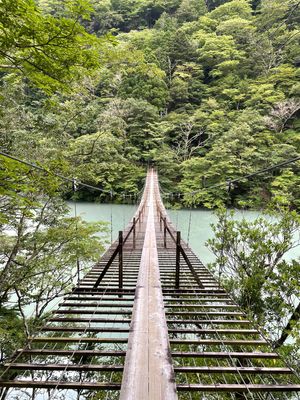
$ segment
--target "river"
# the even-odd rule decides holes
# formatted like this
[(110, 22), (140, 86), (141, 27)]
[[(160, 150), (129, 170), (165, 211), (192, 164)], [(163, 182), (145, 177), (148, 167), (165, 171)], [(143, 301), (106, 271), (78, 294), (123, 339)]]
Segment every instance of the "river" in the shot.
[[(214, 254), (204, 245), (208, 239), (213, 237), (213, 232), (211, 226), (212, 223), (216, 222), (216, 217), (212, 211), (197, 209), (192, 210), (184, 209), (179, 210), (168, 210), (169, 215), (177, 229), (181, 231), (183, 239), (188, 242), (193, 250), (200, 259), (206, 265), (214, 260)], [(130, 205), (104, 204), (100, 204), (88, 202), (76, 202), (77, 214), (87, 221), (105, 221), (109, 223), (112, 221), (112, 232), (108, 235), (116, 239), (119, 230), (123, 230), (132, 217), (136, 209), (136, 206)], [(245, 211), (237, 210), (235, 213), (235, 218), (240, 219), (244, 217), (248, 220), (253, 220), (261, 214), (257, 211)], [(299, 256), (299, 248), (294, 250), (290, 253), (288, 258)], [(71, 210), (71, 215), (74, 214), (74, 202), (67, 202)]]
[[(198, 209), (192, 210), (182, 209), (180, 210), (168, 210), (169, 215), (177, 229), (181, 231), (183, 239), (187, 241), (200, 260), (206, 265), (215, 259), (214, 254), (204, 245), (208, 239), (213, 237), (213, 232), (211, 226), (212, 223), (216, 222), (216, 217), (212, 211)], [(107, 222), (109, 227), (112, 226), (112, 230), (109, 228), (109, 238), (117, 239), (118, 231), (124, 229), (134, 214), (136, 209), (135, 205), (100, 204), (92, 202), (76, 202), (76, 209), (77, 215), (81, 216), (86, 222), (98, 222), (100, 221)], [(253, 220), (261, 214), (256, 211), (242, 211), (237, 210), (234, 215), (238, 220), (244, 217), (248, 220)], [(289, 252), (285, 258), (288, 260), (300, 256), (299, 246)], [(75, 215), (75, 202), (68, 202), (71, 217)], [(25, 310), (26, 315), (30, 316), (34, 311), (34, 305), (28, 305)], [(55, 308), (60, 299), (56, 299), (47, 306), (47, 311)]]

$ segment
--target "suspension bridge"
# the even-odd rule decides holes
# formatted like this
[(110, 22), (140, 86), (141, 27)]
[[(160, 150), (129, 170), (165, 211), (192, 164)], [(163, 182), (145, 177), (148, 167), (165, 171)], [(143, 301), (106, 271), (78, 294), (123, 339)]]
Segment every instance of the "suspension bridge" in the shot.
[(103, 256), (65, 297), (36, 336), (32, 337), (24, 348), (17, 350), (13, 358), (2, 366), (0, 385), (0, 399), (113, 399), (130, 400), (212, 399), (296, 399), (300, 390), (300, 383), (294, 373), (272, 349), (262, 335), (214, 278), (184, 241), (171, 223), (161, 199), (156, 171), (150, 169), (148, 173), (142, 199), (132, 220)]

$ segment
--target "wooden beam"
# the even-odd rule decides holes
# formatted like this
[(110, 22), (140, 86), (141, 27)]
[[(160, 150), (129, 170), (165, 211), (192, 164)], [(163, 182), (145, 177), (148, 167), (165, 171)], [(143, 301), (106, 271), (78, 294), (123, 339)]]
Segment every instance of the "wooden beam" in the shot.
[(123, 371), (123, 365), (117, 365), (83, 364), (50, 364), (46, 363), (46, 364), (11, 363), (12, 364), (4, 364), (3, 367), (6, 368), (10, 368), (16, 370), (34, 370), (53, 371), (51, 370), (58, 371), (105, 371), (114, 372)]
[(127, 343), (128, 338), (109, 338), (87, 337), (64, 337), (62, 336), (58, 337), (52, 336), (45, 336), (43, 337), (30, 337), (29, 340), (35, 342), (49, 343), (54, 342), (77, 343), (75, 342), (84, 343)]
[(92, 356), (98, 356), (96, 357), (103, 356), (123, 357), (127, 354), (126, 353), (125, 351), (109, 350), (73, 350), (50, 349), (20, 349), (16, 351), (18, 353), (36, 355), (45, 355), (68, 356), (83, 356), (87, 355)]
[(233, 367), (205, 366), (201, 367), (187, 366), (182, 367), (174, 367), (174, 371), (177, 373), (194, 373), (209, 374), (213, 373), (220, 374), (226, 373), (235, 374), (277, 374), (294, 374), (289, 368), (280, 367), (282, 368), (270, 367)]
[(213, 319), (215, 320), (209, 319), (201, 319), (203, 320), (191, 319), (186, 320), (184, 319), (169, 319), (168, 318), (167, 323), (178, 325), (185, 324), (194, 324), (198, 325), (211, 324), (215, 324), (217, 325), (222, 324), (226, 325), (227, 324), (248, 325), (250, 324), (250, 321), (246, 320), (239, 320)]
[(177, 390), (182, 391), (187, 391), (208, 392), (216, 392), (239, 393), (245, 393), (249, 392), (253, 393), (266, 392), (281, 392), (285, 393), (290, 392), (300, 391), (300, 385), (292, 384), (278, 384), (274, 383), (269, 385), (265, 384), (216, 384), (208, 385), (202, 384), (197, 384), (177, 385)]
[(189, 344), (198, 345), (232, 345), (232, 346), (241, 345), (245, 346), (246, 345), (250, 345), (254, 346), (259, 345), (268, 345), (268, 343), (264, 340), (258, 340), (236, 339), (232, 339), (234, 340), (226, 339), (181, 339), (170, 339), (170, 343), (172, 344), (179, 345)]
[(71, 389), (78, 390), (76, 389), (97, 390), (120, 390), (121, 385), (119, 383), (105, 382), (72, 382), (58, 381), (60, 380), (54, 381), (37, 381), (23, 380), (25, 381), (20, 380), (8, 381), (0, 380), (0, 387), (28, 388), (34, 388), (49, 389), (53, 388), (58, 389)]
[(182, 358), (186, 357), (191, 358), (189, 357), (202, 358), (248, 358), (271, 359), (279, 359), (279, 355), (276, 353), (251, 352), (195, 352), (187, 352), (173, 351), (172, 354), (173, 357), (178, 357)]
[(135, 300), (132, 317), (128, 342), (128, 348), (126, 357), (120, 396), (120, 400), (130, 400), (134, 399), (153, 400), (176, 400), (177, 398), (174, 374), (170, 353), (168, 338), (168, 332), (165, 317), (162, 291), (160, 282), (155, 230), (154, 217), (155, 213), (154, 208), (154, 177), (152, 173), (148, 178), (150, 181), (150, 186), (149, 195), (147, 201), (148, 209), (148, 213), (144, 243), (140, 266)]
[(236, 335), (236, 334), (241, 335), (250, 335), (248, 334), (254, 335), (258, 335), (259, 333), (257, 330), (253, 329), (217, 329), (213, 328), (207, 329), (176, 329), (170, 328), (168, 329), (169, 333), (174, 333), (178, 334), (183, 333), (181, 334), (193, 333), (197, 335), (203, 334), (216, 335), (222, 334), (231, 335), (231, 334)]

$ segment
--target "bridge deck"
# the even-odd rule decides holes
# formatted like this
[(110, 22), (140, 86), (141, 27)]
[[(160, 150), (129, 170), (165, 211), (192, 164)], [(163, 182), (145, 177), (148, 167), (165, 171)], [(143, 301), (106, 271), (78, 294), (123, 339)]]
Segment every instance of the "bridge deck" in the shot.
[[(220, 286), (187, 245), (181, 239), (178, 246), (178, 236), (169, 219), (160, 198), (156, 173), (149, 172), (143, 197), (135, 216), (136, 224), (130, 223), (123, 234), (123, 238), (128, 238), (119, 253), (117, 241), (111, 246), (102, 258), (64, 299), (37, 336), (33, 337), (25, 348), (17, 351), (13, 360), (2, 366), (0, 385), (0, 399), (24, 399), (29, 397), (39, 399), (133, 399), (137, 400), (152, 399), (281, 399), (290, 398), (288, 393), (300, 391), (300, 385), (293, 373), (269, 347), (267, 343), (225, 291)], [(103, 272), (114, 254), (116, 256), (104, 275)], [(103, 279), (96, 285), (102, 273)]]

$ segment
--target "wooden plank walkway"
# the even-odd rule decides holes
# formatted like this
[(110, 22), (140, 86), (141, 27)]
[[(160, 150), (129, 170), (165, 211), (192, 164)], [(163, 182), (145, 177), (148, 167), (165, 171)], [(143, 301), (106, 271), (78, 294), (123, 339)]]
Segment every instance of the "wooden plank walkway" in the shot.
[(130, 400), (209, 399), (288, 399), (291, 392), (300, 392), (300, 382), (268, 344), (226, 292), (216, 281), (172, 226), (160, 197), (157, 174), (149, 170), (142, 199), (133, 219), (117, 241), (108, 250), (101, 259), (63, 300), (45, 325), (35, 337), (31, 338), (27, 346), (16, 351), (15, 356), (0, 368), (0, 400), (33, 398), (40, 399), (90, 399), (94, 398)]
[(146, 231), (137, 284), (126, 359), (120, 398), (122, 400), (137, 399), (152, 400), (172, 400), (177, 398), (174, 374), (170, 353), (167, 325), (165, 316), (162, 291), (160, 281), (154, 219), (155, 206), (154, 189), (154, 174), (152, 170), (147, 179), (147, 218)]

